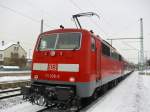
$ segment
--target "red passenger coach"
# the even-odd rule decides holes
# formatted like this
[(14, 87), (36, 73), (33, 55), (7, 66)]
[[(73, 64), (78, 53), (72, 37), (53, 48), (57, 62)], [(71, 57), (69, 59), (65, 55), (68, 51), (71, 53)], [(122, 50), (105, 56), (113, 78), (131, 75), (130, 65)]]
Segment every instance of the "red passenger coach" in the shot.
[(79, 102), (82, 99), (86, 98), (95, 97), (98, 92), (107, 85), (111, 83), (111, 84), (115, 83), (125, 76), (124, 72), (126, 67), (123, 59), (121, 55), (109, 44), (98, 36), (95, 35), (91, 32), (87, 30), (83, 29), (68, 29), (63, 28), (54, 30), (42, 33), (38, 38), (33, 55), (32, 72), (31, 78), (32, 82), (31, 87), (26, 87), (22, 88), (22, 93), (25, 99), (30, 99), (28, 100), (39, 105), (44, 105), (48, 106), (52, 104), (56, 104), (68, 106), (78, 106)]

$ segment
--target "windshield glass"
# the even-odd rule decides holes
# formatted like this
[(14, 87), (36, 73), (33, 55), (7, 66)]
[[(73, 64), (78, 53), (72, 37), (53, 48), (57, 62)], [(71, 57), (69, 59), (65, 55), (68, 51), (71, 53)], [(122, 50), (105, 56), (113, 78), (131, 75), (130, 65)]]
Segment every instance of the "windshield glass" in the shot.
[(81, 33), (62, 33), (58, 34), (53, 34), (45, 36), (42, 36), (41, 40), (40, 41), (39, 48), (38, 46), (39, 50), (64, 50), (69, 49), (67, 50), (74, 49), (79, 49), (80, 47), (80, 43)]
[(39, 50), (48, 50), (56, 48), (55, 47), (56, 40), (57, 36), (56, 34), (51, 34), (53, 35), (48, 35), (41, 38), (39, 46)]

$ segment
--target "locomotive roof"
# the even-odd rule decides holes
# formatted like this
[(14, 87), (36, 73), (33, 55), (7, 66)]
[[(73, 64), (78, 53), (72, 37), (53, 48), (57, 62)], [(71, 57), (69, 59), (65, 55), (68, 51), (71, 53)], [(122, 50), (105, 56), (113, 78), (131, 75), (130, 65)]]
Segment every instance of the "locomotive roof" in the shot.
[(87, 32), (91, 32), (85, 29), (81, 29), (73, 28), (62, 28), (60, 29), (56, 29), (45, 32), (41, 33), (44, 34), (50, 33), (63, 32), (84, 32), (82, 31)]
[(44, 34), (54, 33), (59, 32), (85, 32), (90, 33), (94, 36), (95, 37), (104, 43), (113, 50), (119, 54), (121, 54), (117, 52), (116, 48), (115, 48), (111, 45), (105, 40), (100, 37), (99, 35), (96, 35), (93, 33), (90, 32), (92, 31), (90, 31), (86, 29), (70, 28), (58, 28), (60, 29), (56, 29), (48, 31), (42, 33), (41, 35)]

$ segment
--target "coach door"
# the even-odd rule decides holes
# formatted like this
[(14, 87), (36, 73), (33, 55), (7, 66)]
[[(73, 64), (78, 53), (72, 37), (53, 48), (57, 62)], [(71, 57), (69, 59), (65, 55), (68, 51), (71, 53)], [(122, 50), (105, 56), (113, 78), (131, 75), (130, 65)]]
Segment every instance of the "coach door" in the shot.
[(101, 60), (100, 47), (100, 42), (97, 38), (96, 45), (96, 62), (97, 76), (97, 81), (99, 82), (101, 78)]

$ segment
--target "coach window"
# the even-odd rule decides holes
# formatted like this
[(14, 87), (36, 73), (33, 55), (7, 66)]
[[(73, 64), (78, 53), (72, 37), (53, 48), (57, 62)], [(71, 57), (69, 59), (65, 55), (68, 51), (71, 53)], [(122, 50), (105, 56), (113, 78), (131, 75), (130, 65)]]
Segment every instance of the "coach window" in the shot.
[(92, 51), (95, 51), (96, 47), (95, 41), (94, 37), (91, 37), (91, 47)]
[(116, 60), (119, 60), (119, 55), (120, 54), (116, 53)]
[(110, 48), (106, 45), (103, 43), (102, 44), (102, 54), (108, 56), (110, 56)]
[(114, 51), (113, 53), (112, 51), (111, 57), (114, 59), (119, 60), (119, 54)]
[(119, 53), (119, 61), (122, 61), (122, 57)]

